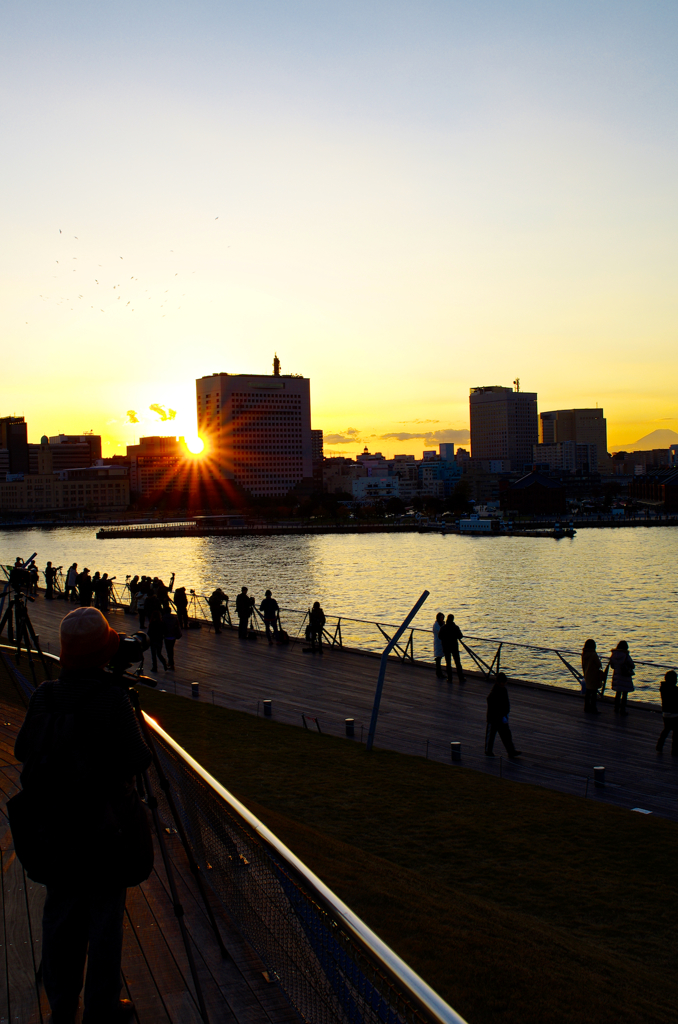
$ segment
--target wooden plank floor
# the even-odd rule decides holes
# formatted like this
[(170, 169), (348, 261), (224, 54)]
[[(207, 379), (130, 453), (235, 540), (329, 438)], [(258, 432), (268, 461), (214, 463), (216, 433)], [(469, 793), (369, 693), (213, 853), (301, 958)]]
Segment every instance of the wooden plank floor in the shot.
[[(49, 1020), (49, 1007), (39, 975), (41, 956), (41, 919), (45, 888), (27, 878), (16, 857), (6, 814), (6, 801), (18, 790), (20, 767), (12, 754), (14, 741), (24, 715), (23, 709), (0, 702), (0, 866), (2, 873), (0, 897), (0, 1020), (20, 1024), (41, 1024)], [(185, 949), (171, 902), (161, 857), (156, 847), (156, 866), (149, 880), (128, 891), (123, 948), (123, 995), (134, 1000), (137, 1024), (201, 1024)], [(175, 837), (167, 838), (194, 956), (211, 1024), (285, 1024), (296, 1018), (276, 985), (268, 983), (256, 955), (231, 924), (227, 914), (214, 898), (210, 900), (230, 959), (223, 960), (180, 844)]]
[[(484, 743), (487, 681), (470, 671), (465, 685), (436, 679), (432, 668), (392, 660), (388, 666), (375, 744), (450, 762), (450, 740), (462, 743), (462, 763), (470, 767), (633, 808), (640, 807), (678, 819), (678, 758), (671, 757), (669, 741), (661, 755), (654, 748), (663, 723), (657, 705), (631, 703), (628, 718), (615, 716), (611, 702), (603, 702), (601, 716), (584, 715), (582, 697), (571, 689), (511, 684), (511, 727), (516, 745), (523, 753), (519, 763), (484, 757)], [(156, 672), (159, 687), (189, 696), (191, 682), (200, 682), (200, 699), (261, 714), (263, 699), (272, 699), (273, 718), (302, 726), (301, 712), (317, 717), (322, 731), (342, 736), (346, 717), (355, 718), (357, 740), (367, 735), (378, 670), (378, 659), (346, 650), (326, 648), (323, 656), (303, 653), (304, 643), (270, 646), (262, 636), (256, 642), (239, 640), (229, 628), (216, 636), (206, 622), (201, 630), (187, 630), (175, 648), (176, 672)], [(58, 625), (67, 609), (62, 601), (47, 602), (40, 595), (30, 607), (31, 619), (45, 646), (58, 655)], [(137, 628), (137, 619), (116, 609), (109, 614), (112, 627), (130, 632)], [(593, 787), (591, 770), (599, 764), (606, 766), (606, 788)], [(504, 755), (499, 738), (494, 753)], [(148, 674), (151, 660), (146, 656), (145, 670)], [(237, 792), (237, 780), (230, 781)]]

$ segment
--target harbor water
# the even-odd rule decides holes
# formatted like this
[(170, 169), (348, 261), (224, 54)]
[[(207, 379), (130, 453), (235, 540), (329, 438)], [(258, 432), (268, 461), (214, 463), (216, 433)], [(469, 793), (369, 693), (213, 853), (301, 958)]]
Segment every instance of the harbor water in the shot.
[[(425, 588), (431, 594), (413, 624), (429, 629), (437, 611), (453, 612), (465, 635), (579, 652), (586, 637), (593, 637), (603, 658), (620, 639), (627, 639), (634, 660), (675, 664), (678, 528), (584, 529), (571, 539), (425, 534), (310, 535), (224, 538), (140, 538), (99, 541), (92, 527), (62, 528), (0, 531), (0, 562), (6, 564), (37, 551), (36, 561), (41, 570), (48, 559), (65, 568), (72, 562), (125, 580), (127, 574), (157, 575), (167, 581), (174, 570), (177, 584), (207, 595), (218, 585), (233, 599), (243, 584), (260, 601), (268, 587), (284, 609), (304, 609), (318, 599), (327, 613), (387, 623), (399, 623)], [(637, 680), (638, 689), (656, 692), (661, 674), (655, 669)]]

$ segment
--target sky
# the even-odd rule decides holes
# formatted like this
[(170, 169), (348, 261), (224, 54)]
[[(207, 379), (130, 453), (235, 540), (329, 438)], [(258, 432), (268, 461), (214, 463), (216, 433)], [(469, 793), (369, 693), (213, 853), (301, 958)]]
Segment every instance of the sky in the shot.
[(26, 415), (31, 442), (55, 433), (101, 432), (108, 455), (148, 433), (196, 435), (195, 378), (213, 372), (269, 373), (275, 351), (285, 371), (311, 377), (313, 427), (326, 431), (326, 453), (353, 455), (365, 446), (391, 455), (468, 439), (468, 388), (520, 380), (522, 389), (538, 393), (539, 409), (603, 406), (611, 449), (657, 429), (677, 429), (678, 202), (676, 129), (678, 5), (650, 0), (542, 0), (274, 2), (44, 2), (6, 0), (0, 23), (2, 189), (0, 414)]

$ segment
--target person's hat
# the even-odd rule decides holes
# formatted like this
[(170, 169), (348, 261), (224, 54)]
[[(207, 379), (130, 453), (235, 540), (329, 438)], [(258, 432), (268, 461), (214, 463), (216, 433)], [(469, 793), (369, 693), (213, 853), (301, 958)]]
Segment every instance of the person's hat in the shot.
[(63, 667), (71, 669), (83, 669), (100, 668), (107, 664), (116, 652), (120, 641), (118, 633), (110, 627), (106, 619), (98, 609), (91, 607), (84, 607), (73, 610), (65, 616), (60, 625), (60, 660)]

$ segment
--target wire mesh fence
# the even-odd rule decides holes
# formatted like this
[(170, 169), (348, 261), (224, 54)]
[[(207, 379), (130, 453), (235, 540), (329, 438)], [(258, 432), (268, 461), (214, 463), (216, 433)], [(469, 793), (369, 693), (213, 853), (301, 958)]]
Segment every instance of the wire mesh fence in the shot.
[[(316, 1024), (463, 1024), (462, 1019), (391, 951), (249, 812), (216, 782), (148, 717), (162, 768), (170, 783), (180, 818), (199, 867), (214, 893), (256, 952), (271, 978), (276, 980), (301, 1019)], [(161, 794), (160, 811), (167, 829), (174, 828), (170, 810)], [(156, 775), (156, 792), (162, 794)]]

